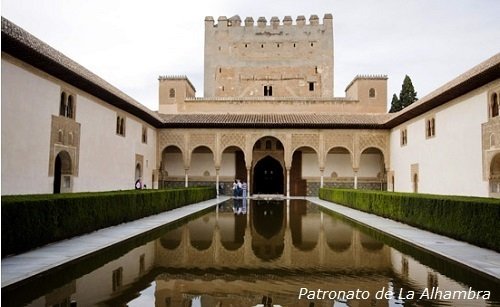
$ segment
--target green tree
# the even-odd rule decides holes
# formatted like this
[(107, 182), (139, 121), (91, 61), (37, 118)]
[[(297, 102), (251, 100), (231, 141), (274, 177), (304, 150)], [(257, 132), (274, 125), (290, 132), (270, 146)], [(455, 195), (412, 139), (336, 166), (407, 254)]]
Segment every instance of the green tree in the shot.
[(402, 106), (400, 101), (396, 94), (393, 94), (392, 100), (391, 103), (391, 107), (389, 111), (389, 113), (393, 113), (398, 111), (402, 109)]
[(407, 74), (404, 79), (401, 91), (399, 97), (399, 99), (401, 103), (402, 108), (405, 108), (410, 105), (417, 100), (417, 94), (414, 89), (412, 82), (409, 76)]
[(402, 86), (399, 97), (394, 93), (391, 103), (391, 107), (389, 111), (391, 113), (397, 112), (405, 108), (410, 105), (417, 100), (417, 93), (414, 89), (412, 82), (409, 76), (405, 74), (405, 76)]

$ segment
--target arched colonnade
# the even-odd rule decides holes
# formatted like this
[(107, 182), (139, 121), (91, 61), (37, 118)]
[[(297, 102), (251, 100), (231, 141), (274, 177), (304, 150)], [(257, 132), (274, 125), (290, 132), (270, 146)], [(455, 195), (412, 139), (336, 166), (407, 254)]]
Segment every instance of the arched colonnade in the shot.
[(305, 195), (314, 194), (320, 186), (342, 186), (370, 188), (385, 189), (387, 169), (389, 162), (389, 134), (385, 131), (363, 130), (336, 130), (254, 129), (171, 129), (160, 131), (158, 139), (158, 166), (156, 172), (159, 187), (174, 186), (213, 185), (219, 188), (221, 183), (225, 184), (226, 192), (234, 178), (247, 182), (250, 194), (264, 194)]

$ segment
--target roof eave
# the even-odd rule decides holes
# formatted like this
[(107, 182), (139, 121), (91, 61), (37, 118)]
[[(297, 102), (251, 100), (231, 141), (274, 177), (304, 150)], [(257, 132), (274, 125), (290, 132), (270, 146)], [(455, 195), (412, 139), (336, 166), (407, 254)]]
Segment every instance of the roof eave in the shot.
[(2, 43), (1, 45), (2, 51), (28, 64), (70, 84), (114, 106), (134, 115), (155, 127), (159, 127), (162, 122), (157, 118), (145, 111), (129, 103), (107, 90), (71, 70), (50, 58), (40, 53), (12, 37), (3, 32), (1, 37)]

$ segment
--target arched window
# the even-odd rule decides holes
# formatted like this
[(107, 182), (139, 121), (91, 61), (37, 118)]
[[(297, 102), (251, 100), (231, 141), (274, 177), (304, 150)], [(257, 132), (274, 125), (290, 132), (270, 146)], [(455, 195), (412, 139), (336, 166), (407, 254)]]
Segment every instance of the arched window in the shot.
[(498, 116), (499, 116), (499, 106), (498, 97), (497, 93), (493, 93), (491, 97), (491, 116), (492, 118)]
[(66, 98), (66, 94), (64, 91), (61, 93), (60, 102), (60, 106), (59, 115), (61, 116), (65, 116), (65, 114), (67, 106)]
[(63, 140), (64, 135), (63, 130), (59, 130), (58, 133), (58, 141), (59, 143), (63, 143), (63, 142), (64, 138)]
[(122, 117), (121, 119), (120, 128), (120, 134), (124, 136), (125, 134), (125, 118)]
[(119, 134), (120, 134), (121, 128), (121, 120), (120, 116), (117, 116), (116, 121), (116, 133)]
[(73, 104), (74, 106), (73, 99), (73, 95), (69, 95), (68, 98), (68, 102), (66, 106), (66, 117), (71, 118), (73, 118)]
[(375, 98), (376, 94), (376, 92), (374, 88), (370, 88), (369, 91), (369, 98)]
[(174, 87), (173, 89), (172, 87), (169, 92), (169, 97), (171, 98), (175, 98), (175, 93), (176, 95), (175, 91)]

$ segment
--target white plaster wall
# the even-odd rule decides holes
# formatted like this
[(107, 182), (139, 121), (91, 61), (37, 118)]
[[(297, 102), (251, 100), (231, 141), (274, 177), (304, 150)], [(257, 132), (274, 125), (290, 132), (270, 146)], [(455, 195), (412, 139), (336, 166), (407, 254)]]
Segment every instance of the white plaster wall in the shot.
[(358, 177), (376, 177), (380, 172), (384, 170), (384, 163), (382, 154), (366, 154), (366, 153), (361, 155), (360, 159), (360, 163), (358, 173)]
[[(324, 176), (329, 178), (333, 172), (336, 172), (338, 177), (354, 177), (354, 173), (352, 166), (351, 158), (349, 154), (345, 153), (346, 154), (328, 154), (326, 158)], [(358, 177), (376, 177), (379, 172), (383, 169), (383, 159), (381, 154), (362, 154), (360, 162), (360, 166), (358, 172)], [(303, 177), (311, 177), (315, 176), (319, 177), (320, 173), (317, 154), (313, 153), (304, 153), (302, 156), (302, 173)]]
[(318, 157), (319, 156), (315, 153), (303, 153), (302, 156), (302, 177), (317, 177), (321, 176), (319, 168)]
[(189, 171), (189, 176), (203, 176), (204, 172), (207, 171), (210, 173), (210, 176), (215, 176), (215, 166), (214, 157), (212, 153), (193, 153), (191, 156), (191, 163)]
[[(133, 189), (135, 181), (136, 154), (143, 155), (143, 173), (142, 180), (150, 189), (152, 186), (152, 172), (156, 162), (156, 132), (149, 126), (147, 144), (142, 143), (142, 128), (144, 123), (135, 117), (98, 101), (95, 97), (79, 94), (77, 97), (76, 121), (81, 123), (79, 176), (74, 178), (74, 186), (73, 191), (100, 191)], [(117, 111), (126, 117), (125, 130), (125, 136), (116, 135), (116, 123)]]
[(222, 156), (221, 163), (220, 176), (235, 176), (236, 172), (236, 155), (233, 153), (223, 153)]
[(152, 187), (152, 172), (156, 162), (156, 131), (148, 125), (148, 144), (142, 144), (142, 129), (144, 122), (124, 112), (120, 113), (126, 116), (126, 137), (116, 135), (116, 109), (92, 96), (78, 90), (29, 66), (25, 66), (17, 61), (11, 62), (2, 56), (2, 194), (32, 194), (53, 192), (53, 176), (49, 177), (49, 160), (51, 117), (59, 114), (60, 95), (62, 87), (76, 94), (76, 104), (75, 121), (81, 124), (78, 175), (73, 177), (72, 192), (133, 189), (135, 180), (135, 154), (144, 155), (143, 181), (148, 187)]
[[(482, 147), (481, 124), (487, 121), (487, 97), (486, 93), (491, 84), (456, 99), (391, 130), (390, 140), (391, 154), (391, 169), (394, 173), (395, 183), (395, 191), (412, 192), (411, 164), (418, 164), (419, 172), (418, 192), (423, 193), (446, 194), (480, 196), (488, 196), (488, 183), (482, 179)], [(425, 118), (431, 114), (435, 114), (435, 137), (426, 140), (425, 133)], [(406, 127), (408, 132), (408, 145), (400, 147), (400, 129)]]
[(164, 169), (167, 171), (169, 176), (185, 176), (183, 157), (182, 158), (182, 153), (178, 152), (176, 153), (164, 153), (163, 156)]
[(338, 177), (354, 177), (354, 172), (352, 168), (352, 162), (350, 154), (348, 153), (335, 154), (329, 153), (326, 157), (325, 165), (325, 169), (324, 173), (325, 177), (331, 177), (332, 172), (336, 172)]
[(2, 180), (1, 185), (2, 195), (34, 193), (51, 193), (53, 189), (53, 177), (48, 177), (49, 167), (51, 115), (57, 115), (59, 111), (60, 93), (60, 86), (44, 78), (18, 66), (4, 59), (2, 54), (1, 106), (2, 120), (1, 128), (2, 146), (1, 152)]

